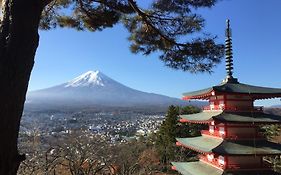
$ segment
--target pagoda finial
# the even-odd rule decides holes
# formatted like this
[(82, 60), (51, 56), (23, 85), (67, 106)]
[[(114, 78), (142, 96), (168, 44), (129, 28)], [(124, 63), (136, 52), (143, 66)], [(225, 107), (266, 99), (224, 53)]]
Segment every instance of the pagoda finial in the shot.
[(226, 66), (227, 76), (228, 78), (232, 78), (232, 77), (233, 71), (232, 73), (233, 67), (233, 62), (232, 57), (233, 59), (232, 52), (232, 42), (231, 35), (230, 20), (228, 19), (226, 20), (227, 26), (226, 31), (225, 48), (225, 52)]
[(226, 27), (226, 31), (225, 36), (226, 34), (225, 45), (225, 53), (226, 65), (226, 69), (227, 75), (225, 80), (223, 81), (226, 82), (237, 82), (237, 79), (233, 78), (233, 66), (232, 45), (232, 38), (231, 40), (232, 34), (230, 26), (230, 21), (228, 18), (226, 21), (227, 26)]

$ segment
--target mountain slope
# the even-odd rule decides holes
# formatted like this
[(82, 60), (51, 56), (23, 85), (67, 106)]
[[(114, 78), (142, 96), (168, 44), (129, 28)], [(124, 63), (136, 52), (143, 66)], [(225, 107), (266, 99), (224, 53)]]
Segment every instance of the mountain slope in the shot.
[(89, 71), (68, 82), (60, 85), (45, 89), (29, 92), (27, 96), (27, 100), (26, 105), (28, 106), (32, 105), (34, 106), (38, 105), (45, 108), (50, 107), (54, 108), (63, 106), (74, 107), (99, 106), (108, 107), (124, 107), (147, 106), (166, 106), (174, 104), (175, 105), (182, 105), (187, 102), (178, 99), (156, 94), (152, 93), (148, 93), (132, 89), (110, 78), (99, 71)]

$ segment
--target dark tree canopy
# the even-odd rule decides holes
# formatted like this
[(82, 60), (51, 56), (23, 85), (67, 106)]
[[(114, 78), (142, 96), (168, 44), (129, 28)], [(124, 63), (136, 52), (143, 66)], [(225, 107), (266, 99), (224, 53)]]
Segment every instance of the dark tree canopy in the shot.
[(129, 32), (129, 40), (131, 44), (130, 48), (133, 53), (140, 53), (147, 55), (154, 53), (159, 54), (161, 60), (169, 67), (186, 71), (195, 72), (210, 72), (215, 64), (220, 62), (223, 55), (223, 45), (215, 43), (215, 36), (207, 35), (196, 36), (201, 33), (205, 23), (204, 19), (196, 13), (196, 8), (209, 8), (216, 4), (218, 0), (149, 0), (150, 6), (144, 9), (140, 6), (140, 2), (146, 2), (148, 1), (124, 0), (0, 0), (2, 12), (0, 15), (0, 79), (1, 83), (0, 90), (0, 114), (1, 118), (0, 123), (0, 175), (15, 175), (21, 162), (25, 159), (25, 156), (19, 154), (17, 146), (20, 123), (21, 118), (24, 107), (25, 99), (31, 72), (33, 68), (35, 55), (39, 42), (39, 38), (38, 29), (51, 29), (57, 27), (67, 27), (82, 30), (96, 31), (111, 27), (118, 23), (123, 23)]
[(209, 34), (204, 34), (200, 37), (192, 38), (192, 34), (200, 32), (204, 26), (205, 20), (199, 15), (195, 13), (197, 8), (211, 8), (218, 0), (158, 0), (150, 1), (150, 7), (146, 9), (141, 8), (138, 1), (132, 0), (51, 0), (47, 1), (48, 4), (44, 10), (41, 22), (41, 29), (50, 29), (58, 26), (74, 28), (78, 30), (87, 30), (92, 31), (101, 30), (105, 28), (112, 27), (118, 23), (123, 23), (131, 35), (128, 38), (131, 44), (130, 49), (133, 53), (140, 53), (147, 55), (156, 52), (160, 54), (160, 59), (169, 67), (186, 71), (195, 72), (210, 72), (215, 65), (220, 62), (223, 55), (223, 45), (215, 43), (216, 37)]

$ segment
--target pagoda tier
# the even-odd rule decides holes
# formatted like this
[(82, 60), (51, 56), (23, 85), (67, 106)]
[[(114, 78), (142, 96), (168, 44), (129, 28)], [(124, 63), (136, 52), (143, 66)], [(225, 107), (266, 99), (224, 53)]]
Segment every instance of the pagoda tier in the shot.
[(263, 99), (281, 97), (281, 89), (255, 86), (239, 83), (237, 79), (233, 77), (233, 66), (230, 28), (227, 20), (226, 41), (226, 67), (227, 75), (222, 84), (198, 91), (183, 94), (184, 99), (202, 99), (209, 100), (209, 105), (203, 108), (203, 112), (195, 114), (184, 115), (180, 115), (180, 122), (184, 122), (202, 124), (208, 125), (208, 130), (202, 130), (201, 133), (202, 136), (190, 138), (177, 138), (176, 145), (190, 149), (200, 153), (198, 162), (172, 162), (172, 168), (185, 175), (272, 175), (279, 174), (272, 171), (270, 166), (265, 157), (272, 156), (281, 155), (281, 145), (267, 140), (265, 136), (260, 131), (260, 126), (264, 124), (281, 124), (281, 116), (263, 113), (263, 107), (254, 107), (254, 101), (258, 99)]
[(213, 167), (213, 166), (206, 164), (200, 161), (198, 162), (188, 162), (190, 163), (182, 162), (172, 162), (173, 167), (172, 168), (173, 170), (177, 170), (178, 171), (182, 174), (187, 175), (195, 175), (193, 174), (202, 175), (222, 175), (223, 173), (223, 171)]
[(177, 138), (177, 146), (182, 146), (195, 151), (206, 154), (214, 154), (224, 156), (250, 156), (255, 155), (253, 156), (275, 155), (281, 155), (281, 148), (280, 144), (279, 144), (262, 139), (258, 140), (228, 140), (207, 136), (209, 135), (203, 135), (203, 136), (188, 138)]
[(281, 122), (281, 116), (269, 114), (267, 114), (260, 112), (245, 112), (225, 111), (221, 110), (219, 111), (204, 111), (200, 113), (185, 115), (180, 115), (180, 122), (198, 123), (205, 124), (211, 123), (215, 121), (218, 123), (222, 122), (227, 123), (238, 123), (242, 124), (249, 123), (254, 123), (255, 125), (266, 124), (280, 124)]
[[(188, 168), (191, 166), (202, 166), (206, 168), (211, 172), (215, 171), (215, 174), (230, 172), (238, 172), (245, 171), (249, 172), (254, 171), (252, 172), (262, 171), (266, 172), (271, 171), (271, 167), (269, 163), (265, 161), (264, 157), (272, 156), (281, 155), (281, 149), (280, 144), (270, 142), (264, 139), (258, 140), (229, 140), (218, 138), (212, 137), (207, 135), (203, 135), (203, 136), (191, 138), (177, 138), (177, 146), (181, 146), (195, 151), (201, 153), (198, 157), (199, 161), (190, 163), (178, 162), (174, 162), (172, 168), (180, 172), (185, 175), (198, 175), (197, 173), (191, 173), (195, 170)], [(186, 165), (186, 170), (182, 169), (182, 165)], [(203, 171), (200, 175), (209, 174), (210, 173), (203, 173)], [(188, 173), (182, 173), (188, 171), (192, 171)], [(258, 175), (264, 175), (263, 173)]]
[(259, 169), (255, 167), (252, 167), (252, 169), (244, 170), (238, 170), (236, 169), (224, 171), (214, 167), (213, 166), (212, 164), (209, 164), (202, 161), (198, 161), (196, 162), (172, 162), (172, 169), (177, 171), (184, 175), (281, 175), (280, 173), (277, 173), (271, 170), (265, 169)]
[(197, 91), (190, 92), (186, 93), (183, 94), (183, 98), (184, 100), (195, 99), (200, 99), (207, 100), (211, 98), (211, 97), (215, 95), (217, 96), (221, 95), (222, 96), (227, 94), (228, 95), (232, 95), (249, 96), (249, 94), (252, 98), (252, 100), (274, 98), (281, 97), (281, 89), (279, 88), (273, 88), (254, 86), (237, 82), (223, 82), (222, 84), (208, 88)]

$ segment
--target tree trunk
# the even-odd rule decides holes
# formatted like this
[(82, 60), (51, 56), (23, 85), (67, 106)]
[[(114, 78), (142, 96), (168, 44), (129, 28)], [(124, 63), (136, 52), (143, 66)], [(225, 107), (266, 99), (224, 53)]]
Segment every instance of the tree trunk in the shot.
[(25, 155), (19, 155), (17, 145), (19, 128), (25, 100), (25, 97), (32, 68), (33, 68), (35, 53), (39, 42), (38, 27), (43, 7), (41, 4), (41, 0), (5, 0), (3, 6), (3, 16), (0, 31), (0, 83), (1, 81), (0, 90), (0, 142), (1, 140), (0, 149), (0, 175), (14, 175), (16, 174), (21, 161), (25, 159)]

